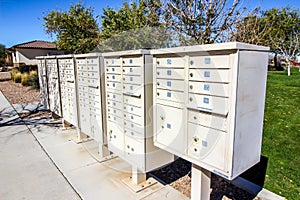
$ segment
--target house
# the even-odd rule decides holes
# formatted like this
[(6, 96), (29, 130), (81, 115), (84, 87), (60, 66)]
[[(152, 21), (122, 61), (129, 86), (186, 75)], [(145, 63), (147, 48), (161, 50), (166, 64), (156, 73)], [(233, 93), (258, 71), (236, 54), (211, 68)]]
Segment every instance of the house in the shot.
[(35, 41), (32, 41), (15, 45), (8, 49), (11, 53), (13, 66), (28, 65), (36, 65), (38, 61), (34, 58), (37, 56), (56, 55), (60, 54), (64, 54), (64, 51), (59, 51), (56, 47), (55, 43), (51, 42), (38, 40), (33, 40)]

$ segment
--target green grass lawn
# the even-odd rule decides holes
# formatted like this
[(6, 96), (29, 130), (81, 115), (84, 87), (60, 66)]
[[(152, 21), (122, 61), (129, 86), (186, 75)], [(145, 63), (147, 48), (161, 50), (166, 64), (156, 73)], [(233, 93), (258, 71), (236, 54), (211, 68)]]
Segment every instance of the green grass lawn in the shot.
[(268, 72), (266, 103), (265, 108), (264, 130), (262, 151), (262, 155), (268, 157), (268, 164), (266, 177), (264, 187), (269, 190), (287, 198), (288, 199), (300, 199), (300, 73), (297, 68), (292, 68), (291, 76), (287, 76), (287, 72)]

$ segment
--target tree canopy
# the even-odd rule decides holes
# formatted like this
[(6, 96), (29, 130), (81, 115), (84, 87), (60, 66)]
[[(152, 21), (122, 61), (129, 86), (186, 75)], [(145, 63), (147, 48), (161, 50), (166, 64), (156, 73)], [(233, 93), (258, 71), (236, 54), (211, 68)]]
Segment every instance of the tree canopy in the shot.
[(46, 33), (51, 34), (55, 34), (58, 40), (56, 41), (58, 49), (72, 51), (76, 53), (84, 53), (92, 51), (96, 46), (98, 42), (99, 32), (99, 28), (97, 23), (93, 15), (93, 10), (90, 8), (85, 8), (81, 3), (70, 6), (69, 12), (52, 11), (43, 18), (45, 22), (44, 25)]

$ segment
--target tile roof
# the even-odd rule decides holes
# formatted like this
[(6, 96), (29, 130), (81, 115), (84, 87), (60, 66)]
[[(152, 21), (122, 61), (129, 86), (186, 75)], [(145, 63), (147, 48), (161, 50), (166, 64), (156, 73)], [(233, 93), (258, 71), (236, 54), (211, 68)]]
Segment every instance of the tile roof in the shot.
[(26, 48), (43, 49), (57, 49), (55, 43), (47, 41), (37, 40), (32, 41), (28, 42), (15, 45), (10, 48)]

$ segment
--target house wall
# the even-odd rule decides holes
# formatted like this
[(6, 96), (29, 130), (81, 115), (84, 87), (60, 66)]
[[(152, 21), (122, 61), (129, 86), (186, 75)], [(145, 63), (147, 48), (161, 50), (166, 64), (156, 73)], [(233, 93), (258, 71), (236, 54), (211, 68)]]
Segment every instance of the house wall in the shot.
[(18, 66), (22, 64), (31, 65), (37, 65), (37, 60), (34, 58), (38, 56), (54, 55), (65, 54), (63, 53), (65, 52), (56, 50), (40, 49), (16, 49), (16, 51), (12, 54), (14, 67), (15, 66)]

